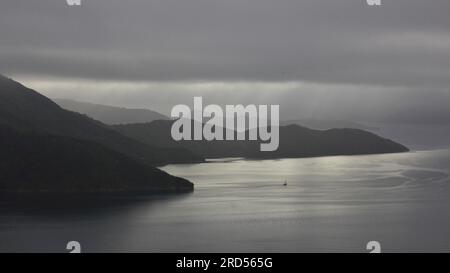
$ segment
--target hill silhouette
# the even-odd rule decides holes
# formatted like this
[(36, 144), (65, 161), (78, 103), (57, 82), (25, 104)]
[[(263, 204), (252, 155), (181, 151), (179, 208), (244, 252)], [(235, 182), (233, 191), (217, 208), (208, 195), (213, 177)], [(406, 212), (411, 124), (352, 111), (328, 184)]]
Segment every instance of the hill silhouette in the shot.
[(164, 148), (152, 147), (124, 136), (99, 122), (80, 114), (64, 110), (47, 98), (4, 76), (0, 77), (0, 191), (17, 192), (82, 192), (115, 191), (184, 191), (193, 189), (193, 184), (186, 180), (172, 176), (152, 166), (152, 165), (199, 160), (203, 159), (182, 148)]
[(156, 120), (168, 120), (169, 118), (157, 112), (147, 109), (134, 109), (104, 105), (98, 104), (94, 104), (72, 100), (66, 99), (53, 99), (58, 105), (65, 109), (87, 115), (88, 116), (103, 123), (111, 125), (118, 124), (139, 123), (150, 122)]
[[(315, 130), (296, 125), (280, 126), (280, 142), (278, 150), (271, 152), (260, 152), (260, 141), (188, 141), (184, 140), (177, 142), (170, 137), (170, 131), (173, 121), (164, 121), (160, 120), (149, 123), (137, 124), (118, 125), (112, 127), (123, 134), (140, 141), (151, 143), (160, 147), (182, 147), (205, 158), (237, 157), (256, 158), (284, 158), (309, 157), (335, 155), (354, 155), (388, 153), (407, 152), (408, 148), (391, 140), (383, 138), (372, 133), (358, 129), (341, 129)], [(246, 135), (250, 134), (247, 130)]]
[(98, 143), (63, 136), (45, 135), (19, 132), (0, 124), (0, 140), (2, 152), (0, 154), (0, 192), (68, 192), (72, 193), (77, 192), (170, 192), (191, 191), (193, 187), (192, 183), (184, 179), (172, 176), (156, 168), (147, 166), (124, 155), (108, 149)]

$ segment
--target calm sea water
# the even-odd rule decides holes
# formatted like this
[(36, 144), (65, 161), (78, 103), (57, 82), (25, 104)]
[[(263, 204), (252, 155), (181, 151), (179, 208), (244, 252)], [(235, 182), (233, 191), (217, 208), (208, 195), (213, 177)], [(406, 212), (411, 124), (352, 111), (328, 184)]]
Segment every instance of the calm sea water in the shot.
[[(0, 202), (0, 252), (65, 252), (66, 242), (73, 240), (79, 241), (86, 252), (305, 252), (366, 252), (367, 241), (378, 240), (384, 252), (450, 251), (450, 150), (440, 150), (399, 154), (359, 156), (342, 156), (315, 158), (254, 161), (238, 160), (220, 160), (204, 164), (167, 166), (162, 169), (172, 174), (184, 177), (194, 182), (196, 186), (195, 192), (189, 194), (154, 196), (107, 196), (84, 200), (66, 198), (62, 201), (22, 199), (13, 201), (3, 198)], [(288, 186), (282, 186), (286, 179)]]

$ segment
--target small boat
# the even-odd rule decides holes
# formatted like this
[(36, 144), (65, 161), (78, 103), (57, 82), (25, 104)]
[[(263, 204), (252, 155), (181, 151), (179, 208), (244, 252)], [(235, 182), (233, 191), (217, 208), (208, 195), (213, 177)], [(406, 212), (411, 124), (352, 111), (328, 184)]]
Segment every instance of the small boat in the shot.
[(283, 186), (287, 186), (287, 181), (285, 181), (283, 185)]

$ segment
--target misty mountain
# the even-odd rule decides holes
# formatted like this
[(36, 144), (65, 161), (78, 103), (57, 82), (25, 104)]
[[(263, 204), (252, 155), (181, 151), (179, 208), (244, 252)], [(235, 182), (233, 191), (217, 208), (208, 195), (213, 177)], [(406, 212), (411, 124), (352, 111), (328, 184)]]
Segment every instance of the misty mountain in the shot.
[(169, 118), (157, 112), (147, 109), (134, 109), (111, 106), (98, 104), (94, 104), (72, 100), (66, 99), (53, 99), (58, 105), (67, 110), (84, 114), (94, 119), (110, 125), (116, 124), (139, 123), (150, 122), (156, 120), (168, 120)]
[[(318, 130), (311, 129), (297, 125), (280, 126), (280, 145), (278, 151), (268, 152), (260, 152), (260, 141), (184, 141), (175, 142), (170, 135), (170, 131), (173, 121), (155, 121), (150, 123), (140, 124), (117, 125), (112, 127), (123, 134), (142, 142), (151, 143), (160, 147), (182, 147), (190, 151), (206, 158), (236, 157), (257, 158), (284, 158), (307, 157), (335, 155), (354, 155), (388, 153), (405, 152), (409, 150), (406, 147), (393, 141), (381, 137), (372, 133), (358, 129), (340, 129)], [(247, 130), (246, 135), (250, 134)]]
[(340, 128), (348, 128), (366, 130), (373, 131), (378, 129), (375, 127), (367, 126), (367, 125), (355, 122), (342, 120), (335, 120), (303, 119), (298, 119), (294, 120), (279, 121), (281, 126), (291, 125), (295, 124), (312, 129), (320, 130), (324, 130)]
[(134, 159), (149, 165), (162, 165), (170, 163), (199, 162), (203, 161), (203, 158), (197, 156), (184, 149), (174, 148), (165, 148), (153, 147), (134, 140), (128, 137), (122, 135), (108, 126), (87, 116), (63, 109), (51, 100), (33, 90), (27, 88), (19, 83), (4, 77), (0, 77), (0, 123), (20, 131), (37, 133), (43, 135), (54, 135), (65, 136), (84, 140), (93, 141), (113, 150), (127, 155)]

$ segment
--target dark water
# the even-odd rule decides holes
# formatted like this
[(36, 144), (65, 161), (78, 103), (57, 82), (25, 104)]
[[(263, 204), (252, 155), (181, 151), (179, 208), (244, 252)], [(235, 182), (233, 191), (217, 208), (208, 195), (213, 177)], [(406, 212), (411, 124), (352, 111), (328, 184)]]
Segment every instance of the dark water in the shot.
[[(378, 240), (384, 252), (450, 251), (450, 150), (384, 155), (324, 157), (320, 158), (255, 161), (234, 160), (192, 165), (173, 165), (162, 168), (170, 173), (188, 178), (196, 184), (196, 191), (191, 194), (151, 196), (108, 196), (80, 199), (75, 197), (57, 201), (48, 198), (38, 199), (24, 198), (12, 201), (3, 197), (0, 206), (0, 252), (65, 252), (66, 242), (73, 240), (79, 241), (86, 252), (268, 252), (366, 252), (367, 241)], [(282, 186), (286, 179), (289, 185)]]

